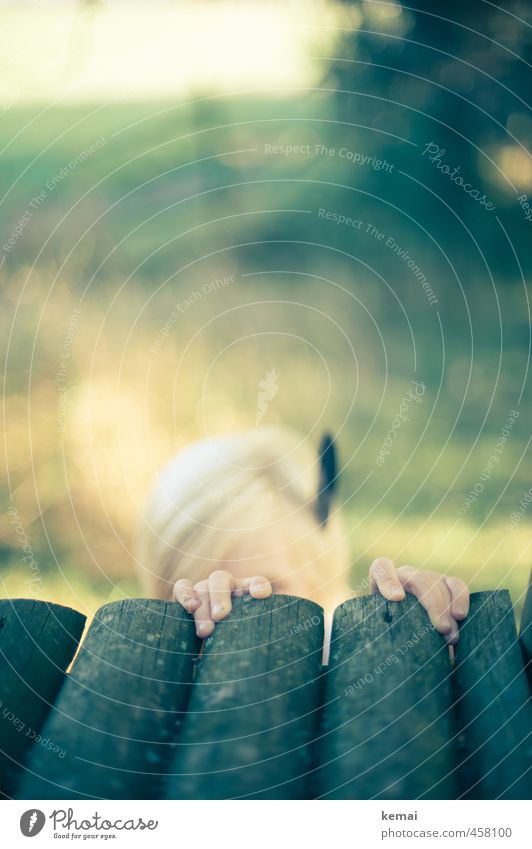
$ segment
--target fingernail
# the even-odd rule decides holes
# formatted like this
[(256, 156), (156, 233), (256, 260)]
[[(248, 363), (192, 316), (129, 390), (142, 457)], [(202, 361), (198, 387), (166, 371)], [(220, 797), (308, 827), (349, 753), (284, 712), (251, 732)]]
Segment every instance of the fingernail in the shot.
[(193, 611), (198, 609), (201, 604), (201, 603), (200, 599), (194, 598), (190, 600), (189, 601), (187, 605), (189, 611)]
[(222, 604), (221, 603), (217, 603), (212, 606), (212, 613), (213, 615), (217, 615), (223, 612), (224, 608)]
[(197, 625), (196, 631), (198, 636), (204, 636), (209, 633), (210, 633), (210, 627), (209, 623), (201, 623)]

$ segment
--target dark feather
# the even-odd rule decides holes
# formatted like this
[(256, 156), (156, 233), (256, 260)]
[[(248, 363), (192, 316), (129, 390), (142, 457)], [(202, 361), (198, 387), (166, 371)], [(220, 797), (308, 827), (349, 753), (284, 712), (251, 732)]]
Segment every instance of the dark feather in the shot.
[(319, 450), (319, 456), (320, 470), (318, 491), (316, 499), (316, 513), (319, 524), (325, 526), (329, 517), (331, 502), (337, 488), (338, 480), (337, 458), (335, 444), (333, 438), (330, 434), (326, 433), (322, 438)]

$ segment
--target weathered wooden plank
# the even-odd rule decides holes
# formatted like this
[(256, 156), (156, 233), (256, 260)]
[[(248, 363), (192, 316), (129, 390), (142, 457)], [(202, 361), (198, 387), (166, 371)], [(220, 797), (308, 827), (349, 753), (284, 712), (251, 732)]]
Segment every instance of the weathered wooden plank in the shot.
[(318, 796), (325, 798), (381, 799), (453, 798), (454, 792), (452, 742), (452, 695), (449, 651), (443, 639), (433, 628), (423, 608), (411, 595), (400, 603), (387, 603), (382, 597), (375, 595), (349, 600), (336, 610), (333, 626), (330, 665), (326, 678), (322, 737), (319, 748), (320, 767), (316, 776)]
[(323, 636), (323, 613), (321, 608), (309, 601), (285, 595), (275, 595), (261, 602), (248, 597), (234, 599), (232, 616), (217, 625), (213, 636), (206, 641), (178, 748), (168, 792), (169, 798), (202, 799), (252, 798), (273, 799), (307, 798), (309, 791), (309, 773), (312, 769), (312, 744), (316, 734), (318, 720)]
[(85, 624), (85, 617), (76, 611), (59, 605), (30, 599), (0, 600), (0, 796), (12, 797), (26, 753), (32, 742), (44, 749), (51, 745), (51, 756), (57, 758), (61, 753), (54, 749), (53, 741), (40, 734), (43, 722), (63, 682), (64, 673), (74, 655)]
[(532, 708), (529, 702), (528, 688), (516, 632), (513, 612), (509, 594), (506, 590), (472, 594), (470, 615), (460, 628), (460, 639), (456, 649), (457, 708), (460, 718), (462, 745), (462, 796), (466, 798), (493, 799), (499, 798), (520, 799), (529, 798), (532, 788)]
[(108, 603), (98, 611), (43, 732), (67, 753), (62, 760), (51, 758), (47, 752), (34, 747), (28, 766), (29, 771), (19, 793), (19, 798), (160, 798), (166, 765), (173, 753), (173, 744), (187, 703), (193, 671), (193, 662), (200, 645), (196, 637), (192, 620), (178, 604), (139, 599)]
[(532, 571), (529, 579), (529, 583), (522, 614), (520, 628), (520, 640), (528, 670), (530, 683), (532, 683)]

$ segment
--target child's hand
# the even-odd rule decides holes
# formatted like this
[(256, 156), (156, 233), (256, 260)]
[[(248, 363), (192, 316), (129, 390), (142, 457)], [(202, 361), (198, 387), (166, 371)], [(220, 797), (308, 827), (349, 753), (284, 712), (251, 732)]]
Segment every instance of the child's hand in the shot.
[(432, 623), (437, 631), (444, 635), (448, 643), (456, 644), (459, 635), (457, 623), (467, 616), (469, 609), (469, 591), (464, 581), (456, 577), (451, 577), (427, 570), (419, 570), (407, 565), (396, 568), (392, 560), (382, 557), (373, 562), (369, 571), (370, 588), (372, 592), (380, 592), (387, 600), (398, 601), (405, 598), (405, 591), (416, 596), (427, 612)]
[(238, 596), (248, 593), (254, 598), (263, 599), (269, 597), (272, 592), (272, 585), (267, 578), (260, 576), (245, 578), (236, 578), (228, 571), (217, 570), (211, 574), (207, 580), (203, 580), (194, 585), (190, 579), (180, 579), (174, 584), (173, 595), (175, 600), (182, 605), (187, 612), (194, 615), (197, 637), (205, 638), (211, 635), (216, 623), (227, 617), (232, 608), (231, 596)]

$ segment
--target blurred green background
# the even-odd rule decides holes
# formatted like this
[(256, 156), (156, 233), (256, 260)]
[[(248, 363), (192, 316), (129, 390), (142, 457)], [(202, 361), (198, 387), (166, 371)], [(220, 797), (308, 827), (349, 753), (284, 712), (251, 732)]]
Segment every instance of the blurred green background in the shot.
[[(474, 589), (509, 586), (518, 612), (531, 558), (530, 462), (529, 281), (532, 230), (525, 203), (532, 192), (530, 89), (530, 9), (523, 2), (482, 8), (451, 2), (439, 17), (428, 2), (414, 12), (396, 3), (90, 3), (0, 4), (1, 334), (4, 369), (4, 450), (2, 454), (1, 595), (30, 595), (71, 604), (89, 614), (107, 600), (138, 593), (131, 536), (154, 474), (174, 452), (195, 438), (256, 426), (259, 383), (274, 372), (275, 393), (260, 423), (292, 425), (316, 446), (325, 427), (338, 435), (343, 465), (341, 491), (350, 530), (354, 585), (377, 554), (463, 576)], [(424, 385), (421, 403), (411, 399), (412, 380)], [(382, 463), (376, 461), (391, 429), (395, 434)], [(476, 199), (454, 179), (458, 173), (477, 192)], [(361, 223), (338, 223), (340, 215)]]

